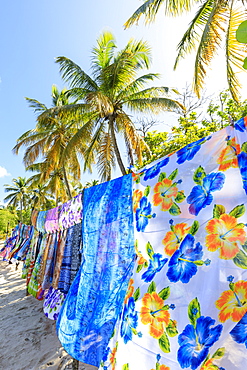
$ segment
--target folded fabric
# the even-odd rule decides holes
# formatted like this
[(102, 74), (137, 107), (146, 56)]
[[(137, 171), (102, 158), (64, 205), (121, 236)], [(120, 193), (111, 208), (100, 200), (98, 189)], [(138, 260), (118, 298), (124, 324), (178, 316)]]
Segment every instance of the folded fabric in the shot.
[(134, 259), (133, 222), (131, 191), (132, 187), (131, 174), (115, 180), (84, 190), (83, 217), (83, 262), (68, 293), (57, 320), (57, 332), (62, 345), (69, 354), (78, 360), (95, 366), (99, 366), (102, 356), (113, 333), (116, 321), (121, 310), (129, 279), (132, 272)]

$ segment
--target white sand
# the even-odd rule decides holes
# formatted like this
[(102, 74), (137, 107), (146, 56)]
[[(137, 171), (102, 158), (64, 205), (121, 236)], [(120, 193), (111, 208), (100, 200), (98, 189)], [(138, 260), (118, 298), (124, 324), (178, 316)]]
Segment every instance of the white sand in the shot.
[[(21, 279), (21, 263), (18, 271), (15, 270), (15, 264), (10, 265), (6, 262), (0, 261), (0, 370), (41, 370), (45, 369), (54, 370), (72, 369), (72, 359), (65, 351), (62, 347), (56, 335), (55, 322), (47, 318), (43, 312), (43, 302), (38, 301), (32, 296), (26, 296), (26, 291), (25, 280)], [(98, 368), (80, 363), (79, 370), (94, 370)]]

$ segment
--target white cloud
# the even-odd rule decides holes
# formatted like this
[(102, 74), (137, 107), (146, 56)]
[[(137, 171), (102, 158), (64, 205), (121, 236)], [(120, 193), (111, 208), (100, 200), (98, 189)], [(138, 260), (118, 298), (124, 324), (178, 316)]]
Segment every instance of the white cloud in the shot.
[(0, 179), (2, 177), (9, 176), (10, 176), (10, 175), (4, 167), (0, 166)]

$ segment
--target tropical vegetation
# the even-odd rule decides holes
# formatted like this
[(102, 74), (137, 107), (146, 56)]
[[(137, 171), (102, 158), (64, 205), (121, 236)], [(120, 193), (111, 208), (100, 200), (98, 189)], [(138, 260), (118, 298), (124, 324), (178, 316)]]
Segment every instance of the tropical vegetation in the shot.
[(67, 158), (71, 150), (79, 148), (83, 143), (86, 147), (83, 153), (84, 163), (84, 170), (91, 169), (91, 165), (96, 161), (98, 170), (101, 180), (105, 181), (111, 179), (112, 171), (117, 161), (122, 174), (126, 174), (126, 169), (117, 138), (117, 134), (124, 139), (125, 147), (129, 165), (133, 165), (135, 157), (140, 165), (142, 161), (142, 151), (147, 146), (138, 133), (132, 120), (131, 113), (140, 112), (145, 113), (158, 113), (166, 111), (181, 111), (184, 106), (172, 98), (168, 94), (173, 91), (167, 87), (150, 87), (150, 83), (157, 79), (160, 75), (153, 73), (138, 74), (143, 70), (150, 68), (151, 50), (147, 43), (143, 41), (130, 40), (122, 50), (118, 51), (115, 39), (111, 32), (105, 32), (97, 39), (97, 45), (92, 49), (91, 66), (92, 76), (90, 76), (73, 61), (65, 57), (58, 57), (56, 61), (60, 67), (60, 71), (64, 80), (70, 87), (69, 93), (80, 102), (71, 107), (65, 106), (60, 108), (66, 115), (82, 113), (84, 123), (71, 139), (65, 151), (65, 157)]
[(217, 54), (220, 47), (224, 47), (226, 68), (226, 72), (229, 89), (234, 100), (240, 101), (240, 83), (236, 71), (242, 70), (243, 62), (245, 58), (245, 48), (236, 40), (236, 31), (240, 23), (246, 19), (246, 0), (232, 0), (177, 0), (173, 1), (165, 0), (145, 0), (143, 4), (135, 11), (125, 24), (126, 28), (138, 22), (141, 16), (144, 16), (146, 23), (154, 21), (158, 11), (163, 9), (165, 15), (177, 16), (189, 11), (195, 11), (195, 14), (177, 47), (178, 51), (174, 66), (176, 68), (181, 59), (190, 53), (195, 51), (194, 75), (193, 86), (194, 91), (199, 95), (205, 83), (205, 79), (212, 61)]

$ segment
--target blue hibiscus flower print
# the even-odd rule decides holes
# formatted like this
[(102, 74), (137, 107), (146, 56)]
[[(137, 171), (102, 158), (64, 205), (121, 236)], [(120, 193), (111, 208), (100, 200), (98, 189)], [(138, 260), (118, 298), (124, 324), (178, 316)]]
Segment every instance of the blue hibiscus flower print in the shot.
[(193, 159), (197, 152), (200, 150), (201, 146), (202, 143), (212, 138), (210, 137), (206, 138), (203, 138), (199, 140), (189, 144), (183, 148), (177, 151), (177, 158), (178, 156), (177, 162), (178, 164), (182, 164), (183, 163), (187, 160), (189, 161)]
[(133, 332), (136, 332), (136, 328), (138, 324), (138, 316), (136, 311), (135, 310), (135, 302), (133, 297), (130, 297), (127, 303), (124, 308), (123, 317), (121, 326), (120, 330), (120, 334), (123, 339), (125, 344), (132, 339), (132, 336)]
[(135, 216), (136, 218), (136, 225), (137, 231), (141, 231), (143, 232), (148, 224), (149, 220), (152, 218), (156, 217), (156, 213), (152, 214), (152, 208), (151, 204), (148, 200), (146, 196), (143, 196), (140, 201), (140, 203), (139, 208), (137, 208)]
[(188, 283), (192, 277), (197, 273), (197, 266), (196, 262), (202, 259), (203, 253), (202, 245), (199, 242), (194, 245), (195, 239), (193, 235), (189, 234), (184, 238), (179, 248), (172, 256), (169, 262), (168, 267), (167, 276), (171, 282), (176, 282), (180, 281), (184, 283)]
[(237, 343), (241, 344), (245, 344), (246, 349), (247, 347), (247, 312), (232, 330), (231, 330), (230, 334)]
[(243, 184), (243, 188), (247, 195), (247, 153), (243, 152), (242, 152), (237, 156), (238, 160), (238, 163)]
[(143, 273), (141, 278), (146, 282), (151, 282), (155, 276), (157, 272), (161, 271), (161, 270), (164, 266), (168, 260), (168, 258), (163, 258), (162, 260), (162, 255), (159, 253), (155, 253), (152, 255), (152, 259), (149, 260), (149, 265), (147, 271), (146, 271)]
[(202, 181), (202, 185), (198, 185), (193, 188), (190, 194), (187, 198), (187, 203), (190, 204), (189, 211), (193, 215), (197, 216), (201, 210), (212, 203), (213, 197), (211, 193), (222, 189), (225, 181), (225, 175), (220, 172), (214, 172), (204, 177)]
[(181, 368), (189, 368), (194, 370), (204, 361), (207, 356), (209, 352), (209, 348), (218, 340), (221, 334), (223, 327), (222, 323), (212, 328), (216, 321), (209, 317), (200, 316), (196, 322), (196, 328), (192, 324), (188, 324), (178, 338), (178, 342), (180, 346), (177, 356)]
[(145, 171), (145, 174), (143, 178), (144, 181), (155, 178), (160, 172), (160, 169), (166, 165), (167, 165), (169, 161), (169, 156), (158, 163), (151, 167)]
[(245, 123), (244, 118), (242, 118), (238, 120), (234, 123), (234, 128), (239, 131), (242, 132), (246, 131)]

